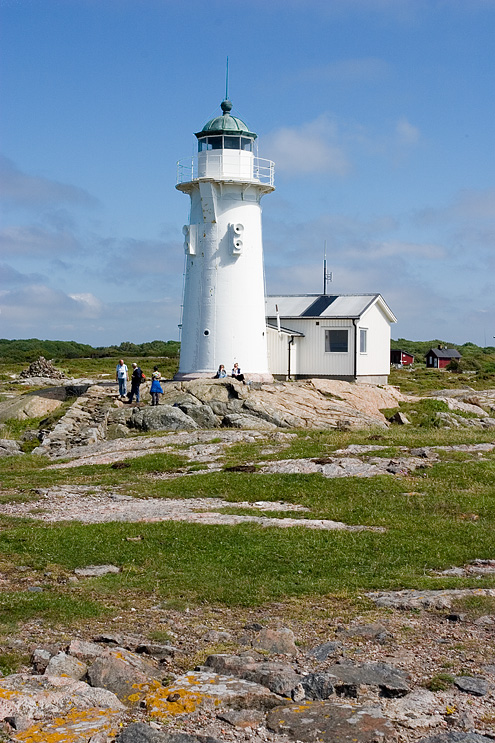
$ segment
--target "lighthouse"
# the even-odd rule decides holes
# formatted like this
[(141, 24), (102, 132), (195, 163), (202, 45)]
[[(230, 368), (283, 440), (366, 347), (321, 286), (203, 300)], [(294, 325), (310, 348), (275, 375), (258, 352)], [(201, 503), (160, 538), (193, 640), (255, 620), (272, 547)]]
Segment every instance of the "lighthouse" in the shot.
[(266, 328), (261, 209), (261, 197), (274, 190), (274, 162), (257, 157), (256, 144), (257, 135), (240, 119), (231, 114), (232, 104), (227, 98), (221, 104), (221, 114), (207, 122), (201, 131), (195, 134), (199, 151), (191, 160), (179, 161), (176, 188), (190, 196), (190, 222), (183, 228), (186, 259), (183, 303), (180, 364), (175, 379), (182, 380), (214, 376), (221, 363), (228, 371), (236, 361), (247, 379), (254, 381), (273, 381), (268, 366)]

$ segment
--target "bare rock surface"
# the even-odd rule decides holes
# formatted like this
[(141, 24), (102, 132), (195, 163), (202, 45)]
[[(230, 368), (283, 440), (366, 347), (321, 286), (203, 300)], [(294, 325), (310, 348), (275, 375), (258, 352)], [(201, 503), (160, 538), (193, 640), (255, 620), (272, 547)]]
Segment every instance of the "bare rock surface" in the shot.
[(381, 696), (392, 697), (400, 697), (410, 692), (405, 675), (400, 669), (384, 663), (365, 663), (356, 665), (346, 664), (335, 664), (327, 668), (327, 672), (335, 677), (335, 684), (337, 691), (341, 696), (350, 697), (359, 697), (359, 686), (370, 686), (377, 687)]
[(205, 662), (205, 670), (216, 673), (233, 675), (238, 678), (261, 684), (277, 694), (285, 696), (290, 696), (292, 690), (301, 680), (301, 676), (297, 674), (292, 666), (287, 663), (268, 661), (256, 661), (252, 656), (231, 656), (226, 654), (210, 655)]
[[(231, 502), (216, 498), (170, 499), (140, 499), (87, 486), (68, 487), (63, 486), (37, 490), (39, 499), (25, 503), (15, 503), (5, 504), (3, 512), (11, 516), (27, 516), (47, 522), (66, 521), (78, 521), (86, 523), (157, 521), (184, 521), (206, 525), (216, 524), (233, 525), (244, 523), (255, 523), (261, 526), (285, 528), (296, 527), (329, 531), (340, 530), (357, 532), (367, 530), (383, 532), (383, 527), (352, 525), (326, 519), (316, 519), (246, 515), (220, 513), (220, 509), (232, 507)], [(257, 503), (242, 502), (234, 504), (238, 507), (252, 510), (299, 511), (304, 510), (300, 505), (275, 502), (261, 502)], [(75, 572), (82, 577), (92, 577), (119, 571), (117, 566), (102, 565), (77, 568)], [(266, 643), (278, 643), (292, 649), (283, 652), (293, 652), (294, 644), (276, 633), (272, 638), (267, 636)]]
[(0, 457), (13, 456), (22, 454), (22, 450), (20, 444), (16, 441), (9, 439), (4, 439), (0, 438)]
[(83, 681), (61, 676), (32, 676), (28, 674), (16, 674), (0, 679), (0, 721), (7, 720), (12, 722), (8, 727), (20, 733), (12, 732), (11, 740), (23, 740), (32, 743), (44, 743), (50, 740), (59, 741), (73, 741), (77, 743), (89, 740), (91, 736), (102, 731), (112, 734), (118, 730), (118, 725), (123, 718), (124, 707), (115, 695), (104, 689), (91, 687)]
[(30, 418), (39, 418), (47, 415), (60, 407), (66, 398), (66, 391), (64, 387), (53, 387), (51, 388), (27, 392), (4, 401), (0, 403), (0, 422), (10, 419), (22, 420), (26, 420)]
[(337, 703), (328, 701), (289, 705), (277, 708), (268, 714), (267, 725), (269, 729), (279, 733), (286, 733), (292, 740), (310, 743), (317, 741), (324, 743), (354, 743), (358, 741), (362, 743), (375, 743), (379, 740), (387, 743), (397, 740), (397, 734), (389, 720), (383, 716), (380, 710), (375, 707)]
[[(187, 382), (165, 382), (161, 405), (153, 407), (142, 404), (127, 406), (117, 399), (117, 388), (111, 382), (99, 383), (83, 380), (72, 380), (59, 387), (47, 388), (10, 399), (0, 404), (0, 420), (15, 417), (40, 417), (54, 410), (70, 395), (76, 396), (77, 400), (53, 429), (44, 432), (43, 440), (34, 453), (55, 457), (66, 457), (74, 449), (110, 439), (125, 438), (131, 431), (194, 431), (200, 429), (230, 428), (266, 432), (292, 427), (313, 428), (362, 428), (388, 425), (379, 408), (397, 406), (398, 400), (406, 399), (395, 387), (378, 387), (371, 385), (352, 385), (348, 383), (329, 380), (313, 380), (291, 383), (244, 385), (236, 380), (195, 380)], [(53, 384), (53, 378), (29, 378), (24, 381)], [(145, 402), (150, 395), (143, 386), (142, 398)]]
[[(223, 628), (208, 622), (211, 631), (224, 632), (228, 628), (232, 643), (252, 646), (233, 655), (219, 653), (208, 656), (203, 667), (187, 671), (187, 656), (196, 655), (209, 611), (163, 612), (156, 606), (145, 616), (128, 616), (122, 626), (131, 632), (114, 632), (112, 626), (89, 639), (74, 638), (61, 649), (52, 644), (37, 647), (31, 656), (49, 663), (74, 660), (88, 664), (88, 679), (94, 686), (63, 676), (16, 674), (0, 679), (0, 718), (12, 742), (47, 743), (51, 740), (68, 743), (207, 743), (234, 743), (240, 739), (256, 743), (277, 743), (329, 741), (395, 741), (421, 743), (428, 737), (446, 743), (485, 743), (495, 735), (492, 719), (495, 714), (494, 673), (495, 646), (489, 629), (471, 622), (451, 623), (444, 614), (422, 610), (406, 613), (389, 608), (382, 623), (392, 639), (387, 645), (381, 645), (376, 633), (355, 634), (356, 627), (373, 626), (356, 620), (343, 626), (340, 663), (329, 656), (320, 660), (309, 651), (318, 646), (313, 639), (329, 628), (328, 620), (315, 614), (312, 623), (305, 619), (292, 625), (297, 655), (264, 651), (262, 656), (252, 645), (263, 630), (281, 631), (278, 619), (274, 625), (241, 621), (237, 611), (221, 610)], [(454, 683), (444, 691), (432, 692), (425, 688), (425, 681), (440, 672), (462, 638), (471, 643), (472, 651), (455, 658), (456, 668), (473, 668), (471, 675), (452, 675), (466, 684), (463, 690)], [(178, 655), (162, 653), (166, 646), (144, 640), (135, 629), (156, 626), (159, 617), (165, 620), (182, 652)], [(439, 645), (434, 641), (441, 636), (449, 645)], [(483, 667), (483, 677), (475, 671)], [(401, 635), (406, 624), (410, 631)], [(256, 619), (257, 611), (248, 613)]]
[(409, 589), (399, 591), (381, 592), (371, 592), (366, 594), (378, 607), (387, 608), (396, 608), (406, 610), (423, 608), (447, 609), (452, 607), (453, 602), (457, 599), (472, 595), (485, 596), (495, 596), (495, 589), (486, 588), (488, 589), (456, 589), (430, 590), (420, 591)]
[(209, 709), (224, 705), (237, 709), (243, 709), (248, 708), (266, 711), (280, 704), (284, 700), (278, 695), (273, 693), (265, 686), (229, 675), (217, 674), (205, 671), (194, 671), (178, 677), (172, 683), (165, 687), (158, 685), (147, 687), (144, 700), (147, 712), (152, 717), (163, 721), (176, 716), (191, 713), (202, 707)]
[(112, 692), (123, 702), (130, 704), (138, 704), (142, 696), (139, 692), (148, 686), (151, 681), (160, 677), (157, 667), (139, 655), (123, 648), (107, 649), (107, 650), (94, 660), (88, 671), (88, 680), (91, 686), (106, 689)]

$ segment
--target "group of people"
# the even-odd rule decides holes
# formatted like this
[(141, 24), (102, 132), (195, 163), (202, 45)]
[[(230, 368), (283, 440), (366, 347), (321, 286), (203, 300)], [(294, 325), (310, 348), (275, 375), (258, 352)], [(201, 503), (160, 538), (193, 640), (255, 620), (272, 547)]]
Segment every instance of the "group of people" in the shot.
[[(123, 359), (120, 359), (116, 369), (116, 380), (119, 386), (119, 398), (125, 402), (131, 403), (135, 397), (137, 403), (140, 403), (140, 385), (147, 380), (140, 367), (135, 363), (132, 364), (132, 371), (130, 380), (131, 386), (129, 393), (126, 388), (129, 382), (129, 375), (128, 368)], [(151, 405), (155, 406), (159, 404), (159, 395), (164, 393), (160, 383), (161, 375), (156, 365), (154, 368), (151, 379), (151, 386), (150, 390), (151, 396)]]
[[(241, 370), (237, 362), (233, 366), (231, 376), (239, 381), (244, 382), (244, 376), (241, 372)], [(222, 363), (219, 367), (217, 372), (214, 378), (216, 379), (227, 378), (227, 373), (223, 364)]]
[[(128, 368), (123, 359), (120, 359), (116, 367), (116, 378), (119, 388), (119, 399), (125, 402), (132, 403), (135, 397), (136, 402), (140, 403), (140, 386), (147, 379), (138, 365), (135, 361), (132, 365), (132, 371), (130, 379)], [(151, 378), (151, 405), (155, 406), (159, 404), (159, 395), (164, 393), (160, 381), (162, 376), (155, 365)], [(233, 365), (231, 376), (241, 382), (244, 382), (244, 377), (237, 362)], [(218, 379), (227, 378), (227, 373), (223, 364), (221, 364), (214, 378)], [(127, 388), (130, 380), (131, 385), (129, 393)]]

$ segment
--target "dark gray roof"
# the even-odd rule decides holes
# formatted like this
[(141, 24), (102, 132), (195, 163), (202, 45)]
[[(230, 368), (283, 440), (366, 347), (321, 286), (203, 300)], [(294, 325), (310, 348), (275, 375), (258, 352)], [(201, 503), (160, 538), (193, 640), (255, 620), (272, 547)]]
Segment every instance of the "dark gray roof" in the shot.
[(430, 355), (434, 355), (438, 358), (460, 358), (462, 357), (458, 350), (453, 348), (444, 348), (440, 349), (436, 348), (432, 348), (427, 352), (426, 356)]
[[(286, 327), (280, 326), (280, 332), (284, 334), (294, 336), (305, 337), (303, 333), (299, 331), (290, 329)], [(266, 324), (268, 328), (278, 331), (279, 329), (275, 318), (267, 318)]]
[(270, 295), (266, 297), (266, 309), (265, 313), (267, 317), (279, 317), (287, 319), (306, 318), (360, 318), (371, 307), (376, 303), (388, 318), (390, 322), (397, 322), (396, 318), (380, 294), (340, 295), (303, 294), (305, 295)]

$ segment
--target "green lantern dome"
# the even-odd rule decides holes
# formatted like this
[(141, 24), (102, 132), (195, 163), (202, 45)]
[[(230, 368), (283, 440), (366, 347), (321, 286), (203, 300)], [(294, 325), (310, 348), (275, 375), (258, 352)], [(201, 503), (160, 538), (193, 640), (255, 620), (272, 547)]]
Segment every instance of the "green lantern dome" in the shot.
[(231, 115), (232, 103), (227, 99), (221, 102), (222, 115), (215, 117), (206, 123), (201, 131), (194, 135), (199, 138), (211, 134), (238, 134), (250, 137), (254, 139), (258, 136), (255, 132), (250, 132), (246, 124), (240, 119)]

